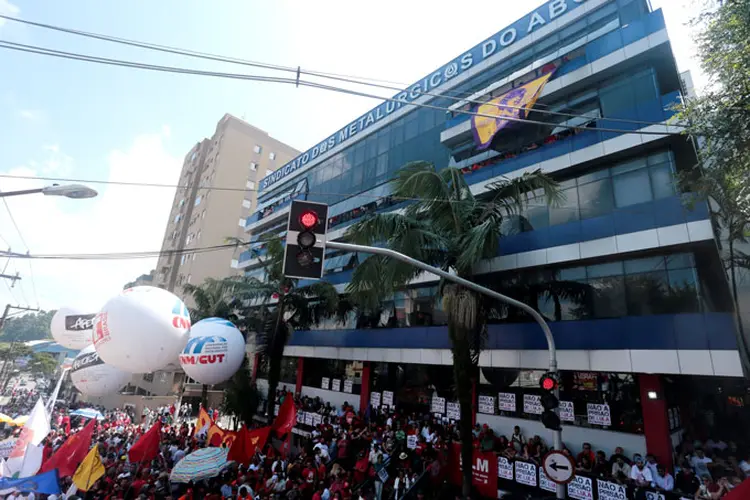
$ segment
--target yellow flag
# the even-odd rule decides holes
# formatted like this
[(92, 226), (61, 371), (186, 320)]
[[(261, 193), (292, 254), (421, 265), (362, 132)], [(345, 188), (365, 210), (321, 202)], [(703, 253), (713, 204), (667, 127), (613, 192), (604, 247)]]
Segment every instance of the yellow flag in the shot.
[(97, 480), (105, 474), (105, 468), (102, 464), (98, 449), (98, 445), (95, 445), (89, 452), (76, 471), (73, 477), (73, 481), (79, 490), (88, 491)]

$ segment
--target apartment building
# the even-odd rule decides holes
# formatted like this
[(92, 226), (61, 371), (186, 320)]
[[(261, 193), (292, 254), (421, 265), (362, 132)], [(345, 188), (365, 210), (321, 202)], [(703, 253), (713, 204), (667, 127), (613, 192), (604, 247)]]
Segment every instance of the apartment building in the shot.
[(182, 288), (184, 284), (201, 284), (208, 278), (224, 278), (237, 271), (229, 265), (241, 252), (232, 248), (191, 253), (185, 251), (225, 245), (229, 238), (245, 238), (244, 222), (255, 211), (257, 196), (257, 185), (260, 180), (298, 155), (299, 151), (273, 138), (269, 134), (227, 113), (218, 123), (214, 135), (197, 143), (186, 155), (179, 182), (183, 188), (177, 190), (167, 225), (154, 281), (155, 285), (169, 290), (185, 299)]

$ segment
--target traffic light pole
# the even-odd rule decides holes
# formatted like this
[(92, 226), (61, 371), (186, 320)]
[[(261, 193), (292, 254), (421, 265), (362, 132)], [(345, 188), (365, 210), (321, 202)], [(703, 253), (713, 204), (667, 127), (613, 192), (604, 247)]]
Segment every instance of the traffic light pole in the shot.
[[(326, 241), (325, 246), (332, 249), (354, 252), (364, 252), (389, 257), (434, 274), (472, 290), (478, 293), (483, 294), (510, 305), (521, 309), (530, 315), (539, 325), (544, 333), (547, 342), (549, 355), (549, 372), (555, 375), (558, 371), (555, 340), (548, 325), (542, 316), (529, 305), (460, 277), (390, 249), (345, 243), (333, 241)], [(553, 431), (553, 449), (562, 451), (562, 431)], [(557, 499), (566, 499), (565, 486), (558, 484), (556, 494)], [(559, 398), (559, 384), (554, 391), (555, 397)], [(555, 413), (559, 413), (559, 409), (555, 409)]]

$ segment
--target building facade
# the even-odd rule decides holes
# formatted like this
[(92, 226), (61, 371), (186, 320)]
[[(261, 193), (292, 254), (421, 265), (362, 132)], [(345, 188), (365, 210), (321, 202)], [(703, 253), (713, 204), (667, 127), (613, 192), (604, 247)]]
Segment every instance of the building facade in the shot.
[[(708, 410), (735, 418), (749, 418), (734, 402), (745, 396), (728, 284), (706, 203), (688, 201), (691, 193), (676, 182), (676, 174), (696, 164), (695, 148), (671, 121), (675, 105), (691, 90), (677, 70), (661, 10), (652, 11), (647, 0), (552, 0), (448, 63), (293, 159), (261, 181), (257, 211), (247, 219), (246, 228), (256, 246), (240, 256), (238, 266), (248, 275), (263, 278), (261, 236), (284, 233), (291, 199), (306, 199), (330, 204), (328, 238), (342, 239), (349, 225), (369, 214), (403, 208), (404, 202), (391, 197), (387, 182), (407, 161), (428, 160), (439, 168), (460, 167), (474, 194), (482, 198), (495, 180), (541, 169), (558, 180), (566, 200), (554, 207), (533, 203), (504, 227), (497, 255), (479, 265), (480, 283), (535, 306), (548, 321), (556, 339), (561, 377), (561, 400), (565, 401), (563, 440), (574, 450), (586, 441), (609, 454), (619, 445), (629, 453), (655, 453), (662, 463), (671, 464), (673, 450), (688, 422), (695, 422)], [(375, 323), (352, 315), (344, 323), (329, 321), (310, 331), (294, 331), (286, 349), (281, 381), (299, 392), (335, 403), (380, 404), (386, 393), (398, 407), (434, 410), (435, 395), (453, 402), (450, 341), (434, 275), (423, 275), (387, 302)], [(487, 345), (479, 360), (481, 374), (476, 382), (476, 420), (508, 436), (518, 424), (526, 436), (545, 435), (534, 400), (549, 359), (544, 336), (530, 317), (513, 310), (489, 321)], [(481, 104), (550, 74), (526, 120), (499, 130), (488, 149), (479, 147), (470, 114)], [(324, 277), (343, 294), (356, 266), (368, 256), (328, 251)], [(447, 419), (447, 405), (436, 407)]]
[(279, 168), (298, 154), (297, 150), (271, 137), (265, 132), (227, 113), (218, 123), (213, 136), (196, 144), (186, 155), (179, 181), (179, 187), (176, 193), (166, 229), (155, 277), (155, 285), (168, 289), (185, 299), (181, 288), (186, 283), (201, 284), (207, 278), (221, 279), (236, 272), (227, 263), (240, 253), (233, 248), (191, 253), (190, 250), (225, 245), (228, 238), (245, 238), (244, 222), (255, 209), (258, 183), (263, 177)]

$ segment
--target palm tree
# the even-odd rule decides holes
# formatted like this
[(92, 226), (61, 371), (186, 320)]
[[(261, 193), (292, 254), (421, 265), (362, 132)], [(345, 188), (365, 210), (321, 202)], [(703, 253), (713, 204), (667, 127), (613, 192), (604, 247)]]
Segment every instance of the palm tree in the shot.
[(234, 294), (238, 298), (249, 302), (249, 308), (262, 319), (262, 329), (256, 339), (258, 350), (264, 363), (268, 365), (268, 394), (266, 412), (268, 416), (272, 416), (274, 398), (279, 381), (284, 349), (292, 331), (296, 329), (308, 329), (324, 319), (336, 316), (339, 310), (339, 298), (336, 289), (329, 283), (321, 281), (304, 286), (299, 286), (299, 280), (288, 278), (283, 275), (284, 248), (279, 236), (264, 240), (265, 256), (259, 258), (265, 270), (265, 277), (263, 281), (253, 277), (231, 280)]
[[(556, 202), (560, 197), (556, 183), (539, 170), (514, 179), (504, 179), (491, 185), (488, 196), (480, 201), (472, 193), (460, 169), (450, 167), (438, 171), (430, 162), (418, 161), (403, 165), (392, 181), (392, 194), (396, 199), (413, 200), (401, 213), (395, 212), (375, 214), (352, 225), (346, 233), (346, 238), (355, 243), (368, 245), (384, 244), (389, 248), (441, 269), (454, 272), (462, 278), (473, 280), (477, 264), (484, 259), (495, 257), (501, 241), (501, 225), (508, 216), (517, 215), (526, 204), (540, 195), (548, 202)], [(478, 376), (478, 359), (487, 330), (486, 318), (496, 306), (492, 300), (460, 286), (441, 282), (439, 288), (447, 319), (453, 362), (456, 393), (461, 409), (459, 428), (462, 439), (461, 454), (463, 465), (463, 495), (468, 498), (471, 487), (472, 448), (471, 431), (473, 406), (472, 395), (472, 380)], [(420, 274), (416, 268), (387, 257), (373, 255), (364, 260), (355, 270), (347, 291), (354, 302), (370, 310)]]

